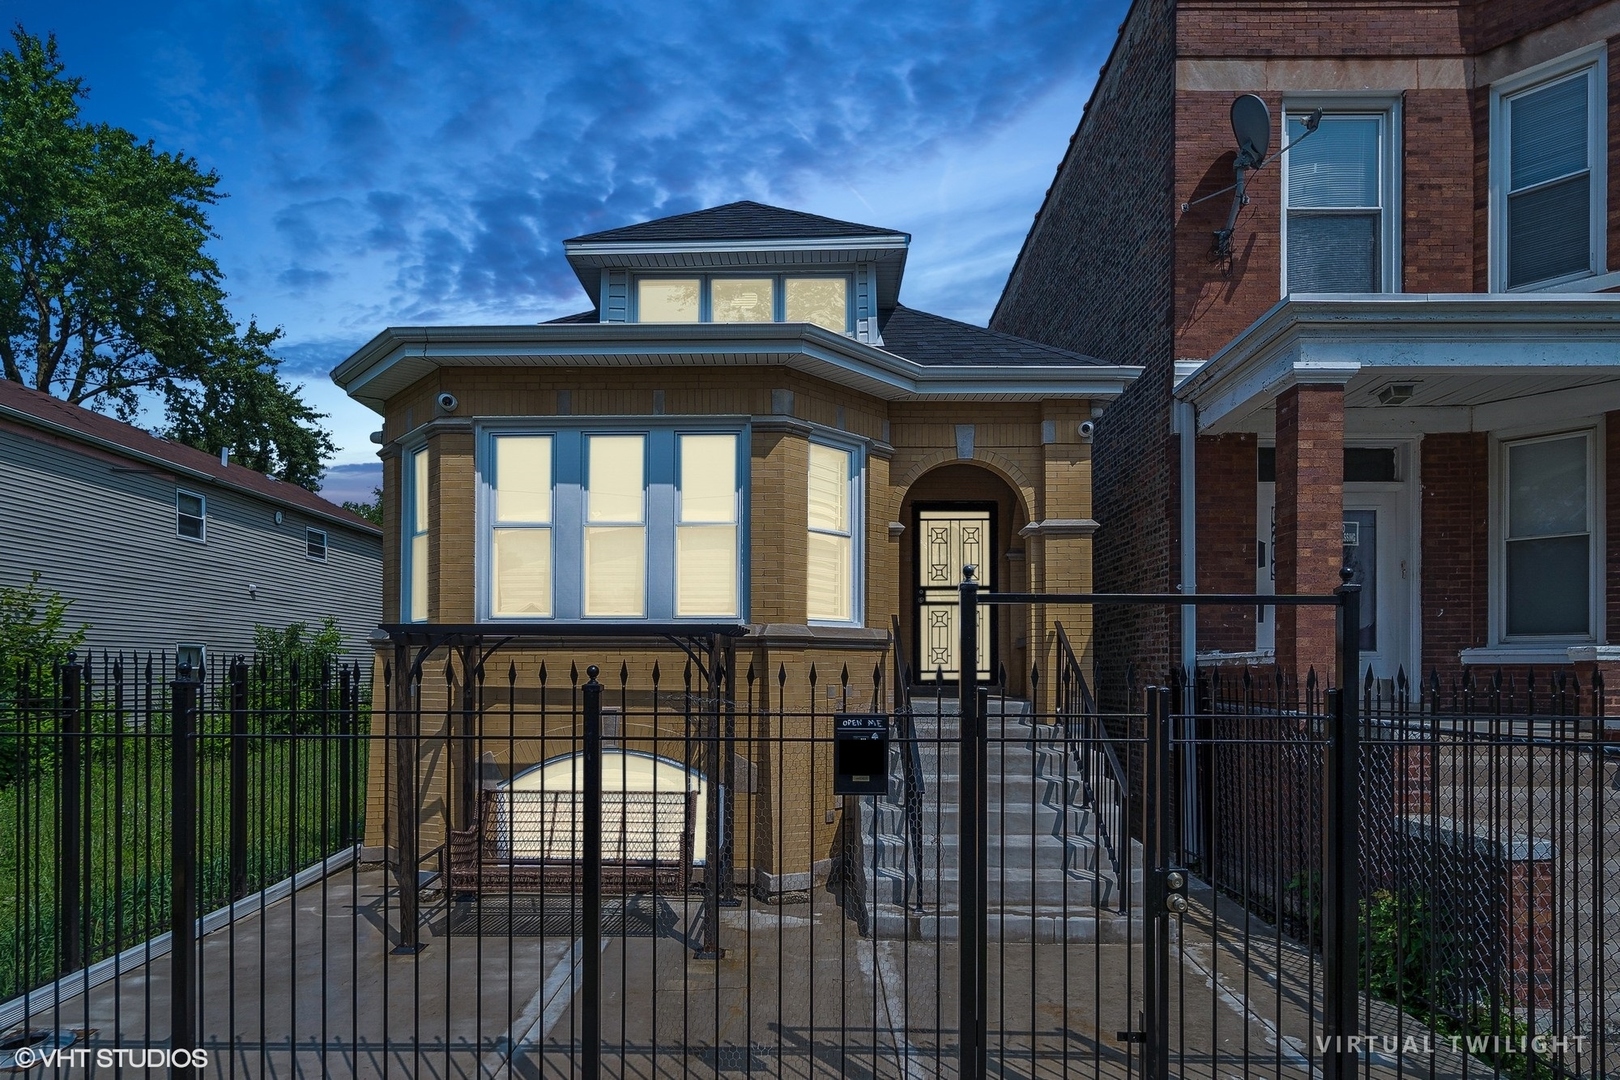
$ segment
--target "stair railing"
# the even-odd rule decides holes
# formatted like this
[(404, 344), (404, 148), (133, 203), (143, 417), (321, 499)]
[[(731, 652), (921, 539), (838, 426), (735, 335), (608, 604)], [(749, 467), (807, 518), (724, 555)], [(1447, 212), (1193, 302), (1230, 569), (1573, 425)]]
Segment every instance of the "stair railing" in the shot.
[(1058, 711), (1065, 743), (1079, 771), (1082, 787), (1082, 805), (1093, 810), (1097, 843), (1106, 853), (1119, 888), (1120, 912), (1130, 909), (1131, 872), (1130, 845), (1126, 825), (1127, 775), (1102, 719), (1098, 705), (1062, 624), (1055, 624), (1059, 660)]
[(894, 718), (905, 747), (903, 762), (904, 801), (908, 843), (915, 868), (915, 878), (906, 882), (907, 907), (918, 912), (924, 909), (923, 795), (924, 791), (923, 772), (911, 699), (912, 673), (902, 643), (900, 622), (897, 615), (891, 615)]

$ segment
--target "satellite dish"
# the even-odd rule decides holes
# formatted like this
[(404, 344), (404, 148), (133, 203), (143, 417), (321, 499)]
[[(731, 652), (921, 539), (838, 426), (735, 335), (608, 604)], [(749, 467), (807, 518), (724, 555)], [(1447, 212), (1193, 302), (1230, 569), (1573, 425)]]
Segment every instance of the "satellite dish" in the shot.
[(1269, 149), (1271, 130), (1271, 120), (1268, 108), (1262, 99), (1252, 94), (1245, 94), (1235, 99), (1230, 110), (1232, 127), (1238, 146), (1237, 167), (1255, 168), (1264, 162)]

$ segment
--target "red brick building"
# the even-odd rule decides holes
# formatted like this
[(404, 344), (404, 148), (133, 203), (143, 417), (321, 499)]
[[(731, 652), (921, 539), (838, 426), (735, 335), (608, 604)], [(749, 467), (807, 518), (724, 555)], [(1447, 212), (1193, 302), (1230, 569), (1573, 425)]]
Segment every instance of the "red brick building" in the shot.
[[(1346, 0), (1334, 3), (1135, 0), (991, 321), (993, 328), (1146, 370), (1100, 420), (1094, 446), (1097, 587), (1110, 591), (1328, 591), (1347, 563), (1364, 586), (1363, 655), (1378, 679), (1438, 670), (1447, 681), (1470, 665), (1543, 673), (1573, 664), (1584, 684), (1593, 664), (1620, 658), (1620, 166), (1620, 3), (1615, 0)], [(1098, 611), (1099, 677), (1166, 664), (1232, 660), (1331, 670), (1329, 613), (1245, 608), (1171, 619), (1154, 612)], [(1247, 199), (1224, 243), (1238, 146), (1229, 111), (1247, 93), (1269, 107), (1269, 160), (1245, 173)]]

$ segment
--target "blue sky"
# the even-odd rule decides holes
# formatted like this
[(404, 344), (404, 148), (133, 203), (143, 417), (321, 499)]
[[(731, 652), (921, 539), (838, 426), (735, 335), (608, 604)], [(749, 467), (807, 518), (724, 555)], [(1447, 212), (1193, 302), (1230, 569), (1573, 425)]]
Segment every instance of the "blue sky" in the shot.
[(339, 498), (370, 489), (377, 463), (367, 437), (377, 418), (332, 387), (326, 372), (354, 348), (390, 323), (534, 322), (589, 306), (561, 252), (563, 238), (746, 197), (913, 233), (904, 302), (975, 323), (986, 320), (1113, 39), (1125, 1), (973, 4), (773, 3), (299, 3), (76, 3), (6, 0), (6, 15), (33, 33), (56, 32), (67, 68), (89, 84), (86, 116), (119, 124), (219, 171), (228, 198), (212, 215), (234, 314), (283, 327), (286, 370), (325, 413), (341, 448), (324, 494)]

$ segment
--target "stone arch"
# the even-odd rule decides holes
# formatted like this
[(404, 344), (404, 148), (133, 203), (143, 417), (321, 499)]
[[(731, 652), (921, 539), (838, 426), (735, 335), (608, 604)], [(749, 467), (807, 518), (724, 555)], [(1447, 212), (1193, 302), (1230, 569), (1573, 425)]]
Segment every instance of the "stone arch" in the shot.
[(924, 475), (940, 467), (955, 464), (977, 464), (996, 474), (1011, 487), (1021, 502), (1020, 509), (1027, 520), (1033, 520), (1036, 491), (1035, 485), (1017, 463), (994, 451), (976, 448), (971, 458), (960, 457), (955, 451), (946, 449), (935, 450), (918, 459), (894, 485), (901, 493), (903, 498)]

